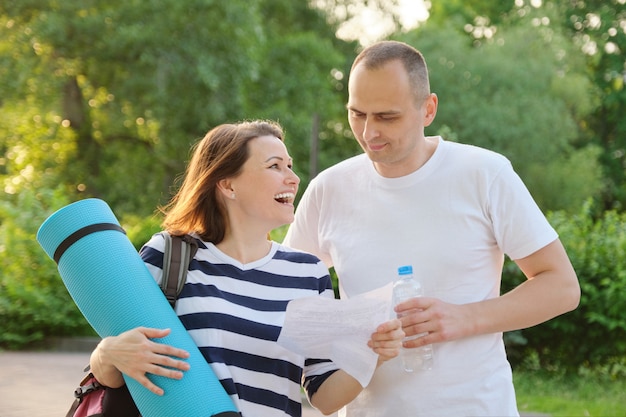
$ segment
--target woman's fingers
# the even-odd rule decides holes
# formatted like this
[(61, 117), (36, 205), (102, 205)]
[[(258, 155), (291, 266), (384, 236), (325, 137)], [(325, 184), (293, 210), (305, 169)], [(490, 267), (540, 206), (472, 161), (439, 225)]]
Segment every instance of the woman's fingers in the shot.
[(123, 333), (116, 337), (108, 338), (106, 344), (107, 355), (118, 370), (139, 382), (143, 386), (158, 395), (163, 395), (163, 389), (155, 384), (147, 376), (151, 374), (174, 379), (182, 379), (185, 371), (190, 370), (190, 366), (186, 359), (190, 356), (187, 351), (153, 340), (162, 338), (170, 334), (170, 329), (160, 329), (140, 327)]
[(182, 378), (182, 371), (188, 371), (190, 368), (190, 364), (183, 360), (176, 359), (172, 357), (156, 353), (155, 352), (149, 362), (153, 365), (159, 368), (157, 372), (153, 371), (156, 369), (151, 368), (148, 372), (167, 377), (171, 378), (178, 379)]
[(402, 323), (398, 318), (384, 323), (377, 327), (377, 331), (371, 335), (371, 338), (368, 342), (368, 346), (374, 350), (379, 356), (379, 364), (385, 361), (396, 357), (399, 353), (402, 346), (402, 341), (405, 336), (405, 334), (402, 328)]

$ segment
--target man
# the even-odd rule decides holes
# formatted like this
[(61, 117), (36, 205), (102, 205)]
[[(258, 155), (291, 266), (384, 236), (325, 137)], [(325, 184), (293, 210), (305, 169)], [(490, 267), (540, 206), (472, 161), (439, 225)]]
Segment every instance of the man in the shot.
[[(506, 158), (489, 150), (446, 141), (440, 137), (425, 137), (424, 130), (435, 118), (439, 99), (430, 91), (427, 67), (420, 52), (402, 42), (384, 41), (366, 48), (356, 58), (350, 71), (348, 110), (349, 124), (364, 153), (327, 169), (311, 182), (296, 211), (296, 219), (285, 237), (285, 244), (314, 253), (337, 272), (341, 295), (344, 299), (383, 286), (396, 279), (396, 267), (409, 264), (424, 284), (426, 297), (412, 299), (398, 306), (395, 312), (410, 311), (402, 320), (405, 335), (428, 334), (404, 345), (407, 349), (433, 343), (434, 363), (432, 370), (404, 373), (399, 360), (391, 360), (378, 369), (369, 386), (339, 414), (348, 417), (383, 416), (518, 416), (510, 366), (506, 358), (501, 332), (531, 327), (577, 307), (580, 296), (578, 280), (562, 244)], [(513, 259), (528, 279), (508, 294), (499, 295), (504, 254)]]

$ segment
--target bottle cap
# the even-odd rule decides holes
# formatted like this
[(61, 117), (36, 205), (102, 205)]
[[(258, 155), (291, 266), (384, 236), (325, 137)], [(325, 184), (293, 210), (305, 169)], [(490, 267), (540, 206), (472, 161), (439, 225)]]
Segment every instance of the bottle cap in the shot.
[(398, 274), (401, 275), (408, 275), (413, 273), (412, 266), (410, 265), (406, 265), (408, 266), (402, 266), (398, 268)]

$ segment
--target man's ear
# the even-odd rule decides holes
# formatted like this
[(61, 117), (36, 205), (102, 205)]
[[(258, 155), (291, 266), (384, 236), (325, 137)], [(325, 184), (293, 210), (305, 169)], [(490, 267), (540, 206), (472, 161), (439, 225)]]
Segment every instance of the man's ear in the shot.
[(426, 127), (432, 123), (435, 118), (437, 112), (438, 104), (438, 98), (435, 93), (431, 93), (427, 98), (424, 104), (425, 108), (424, 125)]

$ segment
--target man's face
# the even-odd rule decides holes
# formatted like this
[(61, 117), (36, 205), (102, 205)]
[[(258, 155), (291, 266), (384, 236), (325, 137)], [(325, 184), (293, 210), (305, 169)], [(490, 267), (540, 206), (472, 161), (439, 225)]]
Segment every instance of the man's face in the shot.
[(355, 67), (350, 75), (349, 84), (348, 117), (350, 126), (357, 141), (372, 161), (381, 175), (392, 177), (404, 175), (417, 169), (415, 165), (419, 158), (420, 147), (424, 140), (424, 128), (433, 120), (428, 115), (428, 104), (431, 97), (427, 98), (418, 106), (412, 91), (407, 73), (400, 61), (394, 60), (377, 69), (367, 69), (361, 63)]

